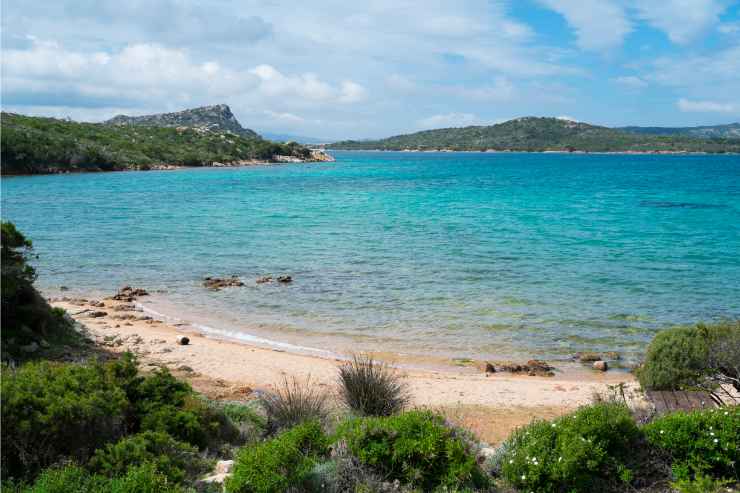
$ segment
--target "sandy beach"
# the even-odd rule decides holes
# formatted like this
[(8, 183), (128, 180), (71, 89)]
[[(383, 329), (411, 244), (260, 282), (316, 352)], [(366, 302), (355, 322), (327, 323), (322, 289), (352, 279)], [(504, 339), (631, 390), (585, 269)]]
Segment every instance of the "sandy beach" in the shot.
[[(110, 299), (58, 298), (51, 300), (53, 306), (63, 308), (78, 322), (84, 325), (97, 345), (114, 352), (130, 351), (137, 355), (143, 369), (163, 366), (189, 381), (197, 391), (216, 399), (254, 399), (264, 392), (273, 390), (285, 380), (295, 378), (324, 388), (332, 394), (336, 386), (337, 368), (345, 360), (289, 352), (207, 337), (182, 325), (176, 326), (146, 314), (137, 301), (130, 303)], [(452, 365), (433, 370), (415, 366), (413, 360), (406, 360), (386, 354), (378, 354), (380, 358), (397, 367), (403, 375), (411, 396), (411, 406), (435, 409), (475, 432), (481, 439), (491, 443), (501, 442), (515, 427), (525, 424), (538, 417), (549, 418), (563, 414), (579, 406), (592, 402), (595, 394), (608, 395), (610, 387), (624, 382), (628, 395), (636, 395), (637, 385), (632, 375), (622, 372), (598, 372), (574, 367), (557, 368), (553, 377), (526, 376), (500, 372), (488, 374), (473, 366), (456, 368)], [(190, 340), (188, 345), (177, 344), (177, 338), (185, 334)]]

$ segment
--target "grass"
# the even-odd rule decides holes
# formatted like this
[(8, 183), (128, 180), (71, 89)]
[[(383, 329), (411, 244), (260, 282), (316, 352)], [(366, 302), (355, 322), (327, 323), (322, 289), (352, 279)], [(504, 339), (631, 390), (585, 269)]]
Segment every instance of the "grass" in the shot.
[(399, 375), (386, 364), (373, 360), (370, 356), (355, 355), (352, 360), (341, 366), (339, 370), (339, 394), (342, 401), (351, 411), (363, 416), (388, 416), (399, 413), (408, 405), (409, 397), (407, 390)]

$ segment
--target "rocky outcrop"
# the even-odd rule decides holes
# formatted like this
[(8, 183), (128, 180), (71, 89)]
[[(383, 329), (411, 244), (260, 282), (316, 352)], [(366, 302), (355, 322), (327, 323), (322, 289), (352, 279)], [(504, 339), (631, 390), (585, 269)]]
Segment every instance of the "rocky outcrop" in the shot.
[(219, 290), (228, 287), (239, 287), (244, 286), (244, 282), (241, 281), (238, 276), (234, 275), (227, 278), (207, 277), (204, 279), (203, 284), (206, 288), (214, 290)]
[(130, 286), (125, 286), (119, 290), (117, 294), (109, 298), (113, 300), (120, 301), (131, 302), (135, 300), (139, 297), (150, 295), (145, 289), (141, 288), (133, 288)]
[(194, 129), (202, 131), (223, 132), (229, 132), (249, 138), (260, 138), (254, 130), (243, 128), (226, 104), (207, 106), (176, 112), (137, 116), (118, 115), (105, 122), (107, 124), (121, 126), (127, 125), (132, 126), (171, 127), (182, 129)]
[(501, 366), (499, 370), (517, 374), (526, 374), (530, 376), (554, 376), (554, 368), (544, 361), (531, 359), (525, 364), (506, 364)]

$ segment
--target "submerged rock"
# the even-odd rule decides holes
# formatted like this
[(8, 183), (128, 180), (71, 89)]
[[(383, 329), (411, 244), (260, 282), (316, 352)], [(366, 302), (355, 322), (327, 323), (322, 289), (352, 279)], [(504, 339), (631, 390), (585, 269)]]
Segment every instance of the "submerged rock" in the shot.
[(230, 287), (239, 287), (244, 286), (244, 283), (240, 280), (238, 276), (234, 275), (227, 278), (207, 277), (204, 279), (203, 284), (206, 288), (215, 290), (219, 290), (223, 288)]
[(287, 275), (288, 276), (280, 276), (277, 278), (277, 282), (282, 283), (291, 283), (293, 280), (291, 276)]
[(273, 281), (273, 278), (270, 276), (265, 276), (257, 279), (256, 282), (258, 284), (268, 283)]

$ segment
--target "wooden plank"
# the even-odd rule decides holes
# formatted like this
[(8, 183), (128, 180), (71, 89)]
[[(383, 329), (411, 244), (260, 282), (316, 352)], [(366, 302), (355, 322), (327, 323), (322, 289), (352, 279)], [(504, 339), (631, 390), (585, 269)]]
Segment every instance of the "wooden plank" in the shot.
[(662, 391), (647, 391), (647, 395), (649, 399), (654, 405), (656, 409), (656, 414), (662, 414), (667, 411), (667, 407), (665, 401), (662, 396)]
[(701, 396), (702, 392), (686, 392), (685, 394), (690, 403), (690, 409), (695, 410), (704, 409), (707, 405), (705, 399)]
[(674, 391), (670, 391), (664, 392), (664, 397), (666, 401), (666, 405), (669, 411), (673, 411), (680, 410), (681, 408), (680, 404), (677, 397), (677, 393)]

